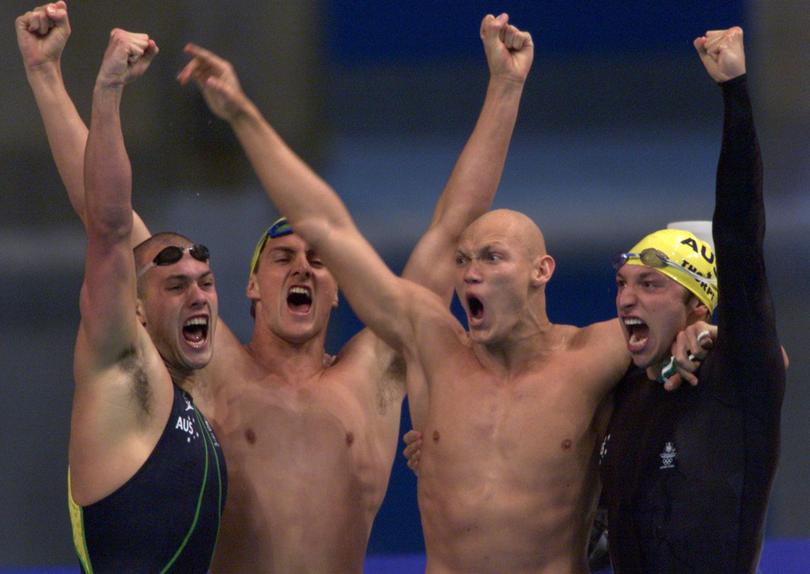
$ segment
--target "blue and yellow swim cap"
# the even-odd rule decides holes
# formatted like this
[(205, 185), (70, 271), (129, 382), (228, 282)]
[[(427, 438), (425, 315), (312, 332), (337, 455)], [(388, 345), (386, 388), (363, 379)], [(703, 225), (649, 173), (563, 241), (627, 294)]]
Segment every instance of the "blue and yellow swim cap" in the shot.
[(275, 238), (285, 236), (293, 233), (293, 230), (286, 218), (282, 216), (275, 220), (261, 236), (256, 244), (252, 255), (249, 272), (249, 276), (254, 273), (258, 265), (260, 256), (266, 243), (269, 238)]

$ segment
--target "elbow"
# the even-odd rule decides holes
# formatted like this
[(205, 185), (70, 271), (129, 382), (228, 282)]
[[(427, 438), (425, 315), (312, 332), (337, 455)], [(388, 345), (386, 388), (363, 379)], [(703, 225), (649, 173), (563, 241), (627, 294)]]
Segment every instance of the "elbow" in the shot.
[(102, 237), (114, 242), (128, 240), (132, 232), (133, 226), (131, 211), (116, 210), (96, 211), (90, 210), (85, 215), (84, 221), (87, 234), (96, 237)]
[(329, 217), (317, 214), (309, 215), (296, 221), (291, 221), (291, 225), (295, 233), (307, 242), (311, 248), (320, 253), (324, 251), (324, 247), (330, 243), (334, 237), (351, 235), (350, 231), (355, 229), (350, 217), (347, 213), (338, 217)]
[(317, 252), (322, 252), (322, 246), (326, 244), (333, 233), (333, 226), (326, 218), (317, 216), (312, 216), (303, 218), (297, 221), (290, 221), (291, 225), (295, 234), (299, 235), (308, 245)]

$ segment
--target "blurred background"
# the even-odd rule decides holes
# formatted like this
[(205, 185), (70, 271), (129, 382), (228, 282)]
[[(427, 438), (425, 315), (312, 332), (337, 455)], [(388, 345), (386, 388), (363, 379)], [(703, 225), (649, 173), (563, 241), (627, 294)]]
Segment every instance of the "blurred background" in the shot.
[[(289, 143), (340, 192), (361, 229), (396, 272), (427, 225), (434, 203), (476, 119), (489, 75), (477, 33), (482, 15), (507, 11), (515, 25), (531, 32), (536, 45), (534, 62), (496, 205), (525, 211), (540, 224), (559, 268), (547, 291), (551, 320), (581, 325), (615, 316), (611, 256), (671, 220), (710, 219), (723, 112), (720, 91), (707, 76), (690, 42), (708, 29), (743, 25), (754, 108), (765, 162), (768, 227), (766, 253), (781, 342), (792, 357), (783, 414), (783, 449), (766, 528), (769, 540), (810, 538), (810, 455), (808, 361), (810, 186), (810, 10), (799, 1), (509, 1), (331, 0), (195, 2), (188, 0), (74, 0), (69, 6), (73, 33), (62, 61), (67, 87), (87, 119), (93, 82), (111, 27), (150, 33), (162, 50), (146, 76), (127, 89), (123, 105), (124, 130), (133, 166), (135, 205), (153, 231), (175, 229), (209, 245), (217, 273), (222, 317), (244, 341), (252, 329), (243, 285), (253, 243), (274, 215), (228, 126), (211, 115), (196, 90), (179, 86), (174, 78), (185, 62), (182, 45), (193, 40), (232, 61), (246, 90)], [(4, 0), (0, 14), (8, 32), (0, 37), (0, 170), (3, 180), (0, 200), (0, 361), (6, 380), (0, 392), (0, 568), (70, 565), (74, 562), (66, 503), (67, 443), (72, 386), (71, 365), (84, 253), (83, 231), (68, 202), (52, 160), (12, 33), (14, 18), (35, 5), (19, 0)], [(422, 553), (423, 548), (413, 479), (398, 456), (386, 500), (373, 529), (368, 552), (373, 555)], [(328, 345), (333, 353), (358, 329), (357, 321), (344, 305), (332, 320)]]

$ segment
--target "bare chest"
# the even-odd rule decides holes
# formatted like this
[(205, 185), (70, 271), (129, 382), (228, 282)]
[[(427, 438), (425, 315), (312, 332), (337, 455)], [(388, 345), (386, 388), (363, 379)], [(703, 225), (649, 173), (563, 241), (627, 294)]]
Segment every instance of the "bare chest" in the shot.
[(594, 421), (601, 398), (593, 391), (594, 385), (578, 370), (551, 367), (510, 380), (500, 379), (479, 369), (470, 368), (460, 370), (461, 376), (431, 388), (428, 428), (425, 434), (425, 455), (430, 459), (432, 449), (438, 457), (454, 457), (452, 453), (475, 454), (479, 462), (483, 456), (492, 465), (508, 465), (519, 459), (527, 471), (556, 462), (574, 462), (592, 451), (595, 439)]
[(272, 457), (289, 463), (298, 458), (308, 458), (314, 455), (319, 460), (345, 456), (362, 449), (362, 444), (368, 433), (368, 422), (359, 403), (348, 393), (318, 384), (291, 385), (271, 380), (267, 380), (244, 385), (239, 391), (229, 395), (221, 419), (223, 437), (226, 447), (238, 452), (249, 452), (251, 456), (262, 458)]

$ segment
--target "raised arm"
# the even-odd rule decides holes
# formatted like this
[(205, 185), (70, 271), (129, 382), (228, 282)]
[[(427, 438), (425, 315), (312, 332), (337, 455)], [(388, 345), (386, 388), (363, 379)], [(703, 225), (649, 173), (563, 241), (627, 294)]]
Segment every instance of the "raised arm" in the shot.
[(509, 24), (509, 15), (501, 14), (497, 18), (490, 14), (483, 18), (480, 29), (480, 36), (486, 56), (490, 77), (484, 103), (476, 125), (453, 170), (446, 186), (436, 206), (430, 228), (419, 241), (406, 266), (403, 276), (427, 287), (444, 298), (448, 303), (452, 295), (453, 257), (459, 237), (469, 224), (489, 209), (499, 184), (515, 124), (525, 81), (532, 64), (534, 48), (531, 35)]
[(763, 195), (762, 162), (746, 85), (746, 71), (742, 29), (735, 27), (726, 30), (710, 31), (695, 40), (695, 47), (710, 76), (721, 85), (724, 102), (723, 140), (717, 173), (716, 205), (713, 221), (713, 232), (717, 254), (720, 289), (718, 308), (718, 336), (715, 353), (733, 358), (734, 372), (733, 382), (743, 390), (742, 396), (764, 420), (777, 421), (784, 390), (784, 364), (776, 330), (773, 306), (766, 274), (763, 251), (765, 220)]
[(413, 341), (411, 315), (415, 306), (410, 304), (413, 297), (424, 297), (428, 292), (393, 275), (373, 249), (358, 231), (344, 205), (332, 189), (319, 177), (288, 147), (244, 93), (231, 64), (197, 45), (189, 44), (185, 50), (193, 57), (177, 78), (184, 85), (193, 79), (199, 86), (211, 110), (229, 123), (237, 136), (265, 190), (280, 212), (286, 216), (297, 233), (321, 255), (360, 319), (395, 350), (401, 350)]
[(118, 363), (125, 354), (135, 351), (139, 335), (136, 316), (136, 279), (131, 243), (132, 222), (131, 191), (131, 168), (124, 144), (119, 109), (124, 86), (142, 74), (157, 53), (157, 45), (144, 34), (136, 34), (115, 28), (112, 32), (94, 88), (90, 130), (87, 139), (84, 170), (86, 194), (85, 223), (87, 246), (84, 283), (82, 289), (80, 343), (77, 353), (77, 371), (86, 366), (90, 373)]
[[(88, 133), (87, 128), (65, 88), (61, 68), (61, 56), (71, 32), (66, 2), (60, 1), (38, 7), (18, 17), (15, 23), (18, 45), (22, 56), (27, 78), (33, 92), (46, 132), (54, 160), (73, 207), (80, 219), (85, 220), (84, 157)], [(134, 246), (149, 237), (149, 231), (138, 215), (134, 214), (132, 241)]]
[(159, 371), (160, 358), (143, 327), (138, 324), (136, 313), (136, 275), (130, 237), (132, 232), (131, 171), (124, 145), (118, 113), (124, 84), (142, 74), (158, 50), (146, 35), (113, 30), (94, 88), (90, 130), (88, 134), (84, 169), (86, 196), (85, 228), (87, 237), (85, 275), (80, 298), (81, 319), (74, 357), (74, 393), (69, 452), (72, 497), (80, 505), (90, 504), (119, 486), (139, 468), (153, 448), (165, 421), (161, 418), (171, 386), (165, 366)]

